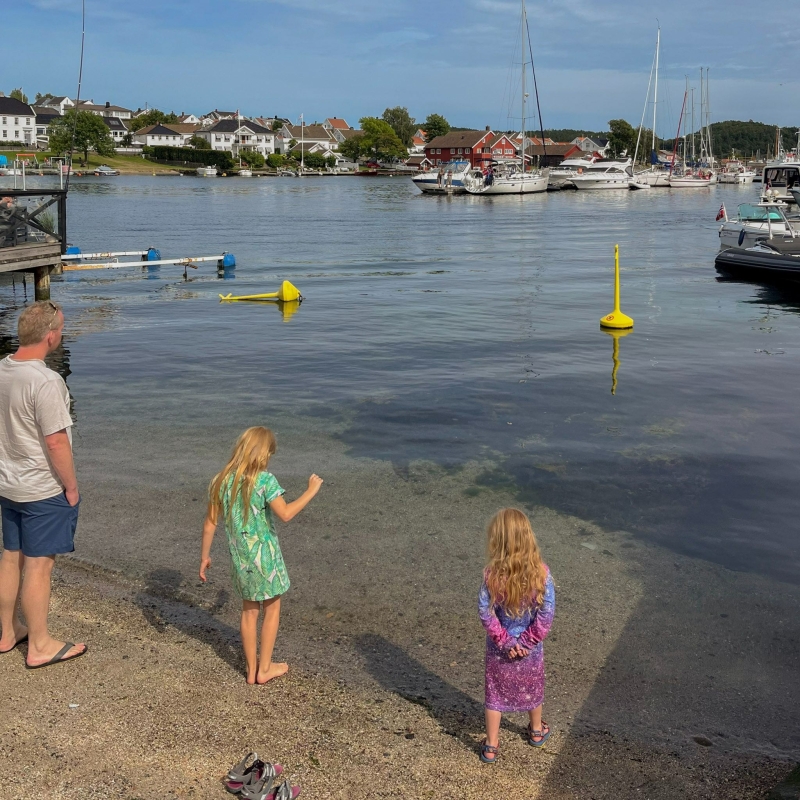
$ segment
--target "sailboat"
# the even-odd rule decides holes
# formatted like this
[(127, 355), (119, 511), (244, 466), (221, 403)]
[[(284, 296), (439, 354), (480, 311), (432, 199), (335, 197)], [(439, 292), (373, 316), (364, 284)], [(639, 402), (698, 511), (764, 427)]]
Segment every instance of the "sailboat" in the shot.
[[(688, 143), (684, 123), (683, 146), (683, 163), (680, 175), (675, 172), (675, 158), (680, 137), (681, 125), (685, 118), (686, 103), (689, 96), (688, 78), (678, 131), (675, 143), (669, 181), (670, 188), (706, 188), (717, 183), (717, 175), (711, 167), (714, 161), (711, 151), (711, 140), (708, 105), (707, 76), (704, 85), (703, 70), (701, 70), (700, 158), (699, 165), (696, 157), (694, 124), (692, 124), (691, 142), (692, 146), (692, 166), (688, 166)], [(694, 89), (692, 89), (692, 123), (694, 123)]]
[[(520, 155), (520, 163), (502, 167), (487, 180), (482, 174), (470, 173), (463, 182), (468, 193), (475, 195), (498, 195), (540, 193), (547, 190), (549, 178), (549, 169), (538, 169), (534, 171), (527, 171), (528, 159), (526, 152), (526, 107), (528, 95), (526, 91), (526, 70), (528, 63), (526, 59), (526, 35), (529, 39), (529, 32), (525, 0), (521, 0), (521, 46), (522, 60), (521, 93), (522, 117)], [(530, 64), (533, 70), (532, 51)], [(544, 142), (543, 130), (541, 138)], [(533, 74), (535, 84), (535, 71)]]
[(642, 115), (633, 162), (635, 170), (643, 130), (644, 120), (650, 95), (650, 89), (654, 82), (652, 138), (650, 161), (651, 167), (634, 173), (634, 177), (629, 183), (629, 189), (641, 189), (653, 187), (669, 187), (669, 172), (662, 167), (659, 163), (656, 145), (656, 129), (658, 94), (659, 62), (660, 52), (660, 25), (657, 31), (657, 38), (655, 54)]

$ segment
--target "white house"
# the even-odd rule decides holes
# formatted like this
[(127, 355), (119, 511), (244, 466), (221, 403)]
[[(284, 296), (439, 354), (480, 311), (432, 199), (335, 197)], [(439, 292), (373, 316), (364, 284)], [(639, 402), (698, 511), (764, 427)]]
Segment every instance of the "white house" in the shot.
[(133, 136), (133, 141), (144, 146), (167, 146), (180, 147), (184, 145), (184, 135), (168, 126), (159, 123), (159, 124), (148, 126), (135, 132)]
[(280, 132), (287, 143), (294, 140), (299, 143), (302, 141), (306, 144), (317, 144), (332, 150), (338, 149), (339, 140), (331, 129), (326, 128), (322, 125), (305, 125), (299, 126), (285, 123)]
[(132, 119), (132, 111), (123, 107), (112, 105), (108, 101), (103, 105), (94, 104), (90, 99), (89, 101), (81, 101), (77, 108), (82, 111), (88, 111), (102, 117), (114, 117), (127, 120)]
[(178, 122), (182, 124), (188, 124), (199, 125), (201, 121), (200, 118), (193, 114), (187, 114), (183, 112), (178, 116)]
[(36, 145), (36, 116), (31, 106), (13, 98), (0, 96), (0, 141), (7, 142), (18, 142), (28, 145)]
[[(128, 129), (124, 121), (117, 117), (103, 117), (103, 121), (109, 129), (110, 134), (116, 145), (121, 145), (123, 138), (128, 134)], [(37, 125), (38, 123), (38, 115), (37, 117)]]
[(210, 143), (213, 150), (230, 152), (235, 156), (242, 152), (255, 151), (266, 157), (271, 154), (283, 152), (283, 140), (279, 133), (272, 130), (250, 120), (241, 119), (222, 119), (210, 128), (198, 130), (196, 134)]
[(590, 153), (597, 152), (604, 158), (609, 148), (609, 140), (600, 137), (594, 138), (580, 136), (572, 140), (570, 143), (578, 146), (584, 152)]
[(74, 107), (74, 102), (69, 97), (63, 96), (45, 96), (38, 105), (44, 107), (48, 107), (55, 110), (58, 114), (62, 116), (66, 113), (67, 109)]

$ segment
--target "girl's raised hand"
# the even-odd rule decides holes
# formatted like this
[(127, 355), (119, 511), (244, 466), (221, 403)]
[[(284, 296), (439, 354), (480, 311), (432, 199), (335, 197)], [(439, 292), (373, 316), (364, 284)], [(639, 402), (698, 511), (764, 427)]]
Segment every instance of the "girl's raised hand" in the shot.
[(212, 562), (210, 557), (201, 558), (199, 574), (201, 581), (205, 582), (207, 581), (206, 574), (206, 570), (210, 568)]
[(316, 494), (319, 490), (324, 480), (316, 474), (312, 474), (309, 479), (308, 484), (308, 490)]

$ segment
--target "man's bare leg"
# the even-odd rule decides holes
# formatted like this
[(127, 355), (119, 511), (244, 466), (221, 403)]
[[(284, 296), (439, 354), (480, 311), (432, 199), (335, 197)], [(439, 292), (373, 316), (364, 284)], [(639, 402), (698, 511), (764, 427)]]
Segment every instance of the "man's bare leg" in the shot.
[(274, 678), (284, 675), (288, 670), (288, 664), (282, 662), (278, 663), (271, 661), (279, 626), (280, 616), (280, 596), (263, 601), (263, 609), (264, 615), (261, 632), (261, 647), (258, 673), (256, 679), (257, 684), (263, 684)]
[[(28, 666), (36, 666), (48, 662), (61, 650), (65, 643), (50, 636), (48, 628), (48, 620), (52, 570), (55, 562), (55, 556), (29, 557), (24, 559), (24, 575), (22, 580), (21, 603), (22, 611), (28, 627), (29, 640), (27, 662)], [(85, 643), (78, 643), (63, 656), (65, 660), (86, 650)]]
[(6, 652), (13, 648), (27, 634), (27, 629), (19, 619), (18, 610), (21, 585), (21, 579), (24, 557), (21, 550), (14, 551), (5, 550), (0, 558), (0, 629), (3, 633), (0, 637), (0, 652)]

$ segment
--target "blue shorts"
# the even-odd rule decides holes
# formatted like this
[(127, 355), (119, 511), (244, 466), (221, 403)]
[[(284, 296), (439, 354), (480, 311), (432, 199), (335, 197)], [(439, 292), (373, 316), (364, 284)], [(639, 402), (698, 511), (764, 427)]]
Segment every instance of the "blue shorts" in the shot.
[(25, 557), (39, 557), (74, 552), (74, 537), (77, 525), (80, 502), (75, 506), (70, 506), (63, 492), (53, 497), (34, 502), (16, 502), (0, 496), (0, 506), (2, 513), (3, 549), (11, 551), (21, 551)]

